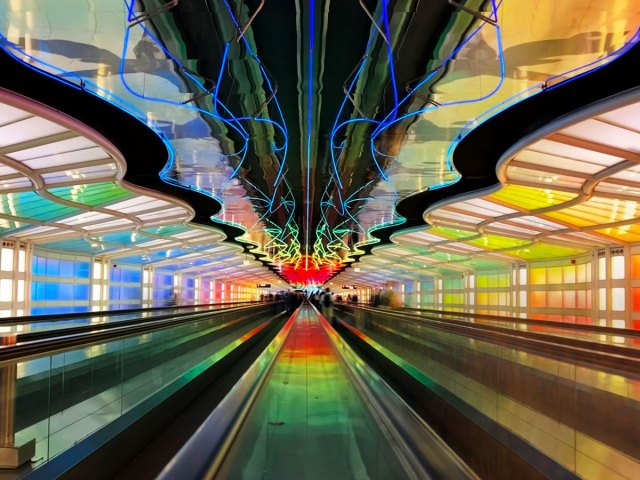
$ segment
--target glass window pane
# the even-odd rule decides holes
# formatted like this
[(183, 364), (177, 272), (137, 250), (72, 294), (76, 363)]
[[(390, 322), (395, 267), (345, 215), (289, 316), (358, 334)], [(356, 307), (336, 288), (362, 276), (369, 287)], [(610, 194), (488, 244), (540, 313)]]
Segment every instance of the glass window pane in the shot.
[(0, 302), (12, 302), (12, 297), (13, 283), (11, 279), (0, 279)]
[(607, 308), (606, 289), (602, 288), (600, 288), (599, 290), (598, 288), (599, 298), (599, 303), (598, 308), (601, 310), (606, 310)]
[(19, 250), (18, 255), (18, 270), (20, 273), (25, 272), (26, 264), (26, 254), (24, 250)]
[(625, 311), (625, 288), (612, 288), (612, 311)]
[(0, 258), (0, 269), (3, 271), (13, 271), (13, 253), (14, 253), (12, 248), (2, 248)]
[(598, 260), (598, 280), (602, 280), (606, 279), (606, 258), (601, 256)]
[(612, 280), (613, 279), (625, 279), (625, 256), (615, 256), (611, 258)]

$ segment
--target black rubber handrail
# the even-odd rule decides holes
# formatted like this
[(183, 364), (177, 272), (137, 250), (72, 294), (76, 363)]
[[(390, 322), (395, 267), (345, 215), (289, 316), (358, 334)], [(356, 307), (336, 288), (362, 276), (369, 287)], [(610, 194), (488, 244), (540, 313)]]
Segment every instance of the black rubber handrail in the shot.
[(83, 325), (72, 327), (38, 331), (34, 332), (20, 333), (16, 335), (17, 339), (17, 343), (28, 342), (52, 338), (105, 330), (152, 322), (188, 317), (195, 320), (201, 317), (205, 318), (210, 315), (231, 312), (252, 307), (252, 305), (214, 309), (202, 311), (192, 311), (176, 313), (171, 313), (150, 317), (141, 317), (118, 321), (104, 323)]
[(136, 313), (141, 313), (153, 311), (184, 309), (193, 309), (207, 307), (216, 311), (216, 307), (228, 305), (239, 305), (244, 304), (249, 305), (267, 303), (269, 302), (251, 301), (245, 302), (228, 302), (211, 304), (181, 305), (128, 309), (79, 312), (50, 314), (29, 316), (9, 317), (0, 318), (0, 325), (10, 325), (40, 322), (49, 322), (77, 318), (101, 316), (115, 316)]
[[(371, 310), (378, 314), (391, 315), (395, 316), (405, 321), (410, 321), (418, 323), (423, 323), (429, 326), (433, 326), (433, 322), (439, 322), (465, 328), (503, 333), (508, 333), (516, 337), (522, 337), (548, 341), (552, 343), (560, 344), (580, 348), (587, 348), (613, 354), (624, 354), (631, 357), (640, 358), (640, 349), (617, 344), (605, 343), (584, 339), (576, 339), (559, 335), (554, 335), (541, 332), (535, 332), (515, 329), (507, 327), (475, 323), (447, 318), (419, 315), (385, 309), (373, 309), (369, 307), (357, 307), (367, 310)], [(627, 330), (619, 329), (615, 329), (617, 336), (624, 337)], [(605, 334), (602, 332), (591, 332), (594, 333)], [(411, 318), (406, 318), (407, 314)]]
[[(58, 337), (32, 341), (8, 346), (0, 347), (0, 363), (19, 360), (24, 360), (45, 354), (103, 343), (127, 337), (135, 336), (200, 320), (204, 314), (215, 316), (229, 313), (236, 310), (222, 310), (224, 311), (204, 312), (200, 314), (182, 316), (177, 318), (166, 318), (162, 320), (153, 320), (145, 319), (145, 322), (122, 327), (121, 324), (113, 324), (112, 328), (69, 335)], [(257, 306), (242, 307), (245, 310), (258, 309), (262, 307), (267, 307), (272, 304), (262, 304)], [(103, 327), (105, 325), (96, 325)]]
[(471, 338), (485, 341), (565, 361), (570, 360), (602, 368), (625, 371), (636, 376), (640, 375), (640, 351), (634, 348), (570, 339), (563, 337), (515, 330), (478, 324), (457, 322), (440, 319), (426, 319), (422, 316), (407, 318), (390, 310), (384, 310), (385, 315), (393, 315), (406, 322), (422, 324), (424, 326)]
[(639, 337), (640, 339), (640, 330), (636, 330), (584, 324), (580, 324), (549, 320), (541, 320), (526, 318), (496, 315), (470, 313), (466, 312), (446, 311), (434, 309), (428, 309), (408, 307), (400, 307), (404, 311), (416, 311), (449, 316), (453, 317), (457, 316), (462, 317), (492, 320), (500, 322), (517, 323), (536, 325), (566, 329), (587, 331), (600, 334)]

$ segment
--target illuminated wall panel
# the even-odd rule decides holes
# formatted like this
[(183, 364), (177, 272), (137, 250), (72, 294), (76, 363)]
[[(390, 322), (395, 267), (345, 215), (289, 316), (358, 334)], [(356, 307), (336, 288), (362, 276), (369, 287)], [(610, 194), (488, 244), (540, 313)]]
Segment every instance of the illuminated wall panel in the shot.
[(88, 311), (90, 307), (90, 257), (61, 254), (44, 251), (36, 251), (32, 259), (31, 315), (80, 312)]
[(475, 293), (477, 313), (508, 315), (512, 314), (512, 275), (511, 270), (504, 270), (475, 271), (475, 282), (476, 288)]
[(465, 278), (461, 274), (456, 276), (447, 276), (442, 278), (443, 291), (442, 293), (443, 302), (442, 309), (450, 311), (461, 311), (465, 310), (467, 306), (465, 303)]
[(530, 285), (522, 287), (528, 291), (528, 311), (531, 318), (572, 322), (580, 321), (584, 323), (586, 318), (591, 319), (591, 300), (592, 296), (591, 281), (591, 266), (590, 257), (584, 257), (566, 260), (552, 260), (541, 262), (532, 262), (529, 269), (530, 275)]
[(632, 255), (631, 258), (631, 278), (636, 279), (640, 279), (640, 255)]
[(116, 263), (112, 263), (110, 267), (109, 276), (109, 309), (117, 309), (140, 308), (142, 305), (142, 269), (140, 265), (131, 265)]
[(435, 301), (436, 297), (435, 292), (435, 280), (433, 277), (429, 277), (420, 281), (420, 300), (421, 308), (435, 308)]
[(153, 306), (168, 306), (171, 302), (173, 291), (173, 273), (170, 271), (154, 270), (153, 275)]
[(196, 288), (195, 276), (187, 274), (183, 274), (181, 277), (181, 287), (180, 292), (181, 304), (186, 305), (193, 304), (195, 297), (195, 286)]

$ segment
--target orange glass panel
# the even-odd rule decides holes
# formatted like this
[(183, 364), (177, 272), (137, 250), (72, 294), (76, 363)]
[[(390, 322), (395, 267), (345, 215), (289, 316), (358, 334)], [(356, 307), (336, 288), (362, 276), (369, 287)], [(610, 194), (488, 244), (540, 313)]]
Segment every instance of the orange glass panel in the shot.
[(564, 291), (563, 294), (563, 308), (573, 309), (576, 305), (576, 292), (574, 291)]
[(639, 287), (636, 287), (632, 288), (632, 296), (633, 310), (636, 311), (640, 311), (640, 289)]
[(631, 272), (632, 278), (640, 278), (640, 255), (633, 255), (631, 261), (632, 261)]
[(531, 307), (546, 307), (546, 293), (548, 292), (540, 291), (532, 291), (530, 301)]
[(551, 291), (547, 292), (547, 306), (550, 308), (562, 308), (562, 299), (563, 299), (561, 291)]

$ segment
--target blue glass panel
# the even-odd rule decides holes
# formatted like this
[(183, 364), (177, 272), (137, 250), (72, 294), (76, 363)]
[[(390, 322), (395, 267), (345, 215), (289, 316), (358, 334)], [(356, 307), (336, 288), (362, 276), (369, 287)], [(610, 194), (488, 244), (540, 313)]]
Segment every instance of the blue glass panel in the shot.
[(76, 277), (79, 278), (89, 278), (90, 276), (90, 263), (88, 262), (87, 262), (80, 261), (76, 262)]
[(66, 283), (62, 283), (58, 285), (58, 300), (65, 301), (69, 301), (73, 300), (74, 286), (73, 284)]
[(112, 266), (110, 270), (110, 277), (109, 277), (111, 282), (120, 282), (121, 280), (121, 269)]
[(42, 276), (46, 275), (46, 258), (38, 256), (35, 256), (33, 259), (32, 266), (33, 274)]
[(120, 298), (120, 289), (121, 288), (112, 286), (110, 287), (109, 288), (109, 296), (110, 300), (119, 300)]
[(74, 299), (77, 300), (89, 300), (89, 285), (87, 284), (76, 284), (74, 287)]
[(60, 266), (60, 277), (70, 278), (74, 277), (74, 272), (75, 262), (71, 260), (60, 260), (59, 264)]
[(59, 287), (57, 283), (45, 283), (45, 293), (43, 299), (46, 300), (57, 300), (59, 291), (58, 287)]
[(47, 258), (46, 261), (46, 275), (49, 276), (59, 277), (60, 267), (60, 261), (57, 259), (51, 258)]
[(31, 297), (33, 301), (43, 300), (44, 298), (45, 291), (44, 284), (43, 282), (33, 282), (32, 287), (32, 295)]

